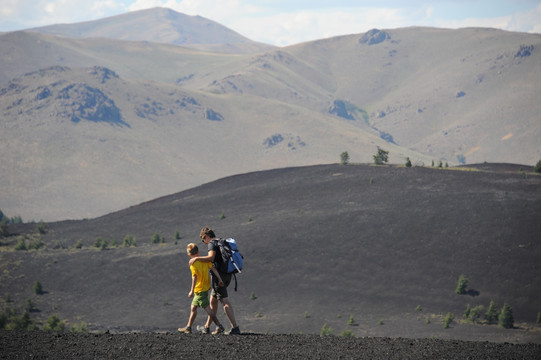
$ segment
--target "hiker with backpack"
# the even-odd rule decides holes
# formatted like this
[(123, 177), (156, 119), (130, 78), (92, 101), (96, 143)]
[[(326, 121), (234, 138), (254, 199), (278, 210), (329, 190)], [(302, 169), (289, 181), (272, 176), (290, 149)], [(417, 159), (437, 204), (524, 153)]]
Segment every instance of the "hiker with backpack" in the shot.
[[(229, 320), (232, 327), (228, 334), (232, 335), (236, 335), (240, 334), (240, 329), (235, 318), (233, 308), (229, 300), (227, 288), (230, 283), (234, 273), (242, 268), (241, 257), (237, 262), (238, 264), (233, 263), (233, 269), (237, 265), (235, 270), (227, 270), (226, 265), (223, 259), (223, 255), (231, 248), (224, 250), (224, 244), (229, 247), (224, 239), (217, 238), (214, 231), (208, 227), (203, 227), (200, 233), (200, 237), (203, 243), (207, 244), (208, 250), (208, 255), (191, 258), (189, 262), (190, 265), (197, 261), (213, 263), (217, 270), (224, 284), (221, 288), (213, 275), (212, 278), (212, 289), (210, 301), (210, 308), (215, 315), (218, 308), (218, 300), (222, 304), (225, 313)], [(212, 319), (208, 318), (205, 327), (210, 327)]]

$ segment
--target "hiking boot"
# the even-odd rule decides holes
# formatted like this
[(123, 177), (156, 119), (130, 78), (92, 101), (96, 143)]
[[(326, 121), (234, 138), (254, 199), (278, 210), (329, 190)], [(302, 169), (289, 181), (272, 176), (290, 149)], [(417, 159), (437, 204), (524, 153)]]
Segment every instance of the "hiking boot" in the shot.
[(210, 328), (206, 327), (204, 327), (201, 331), (202, 334), (209, 334), (210, 332)]
[(189, 334), (193, 333), (192, 332), (192, 331), (191, 327), (187, 326), (183, 328), (178, 328), (178, 332)]
[(220, 327), (219, 325), (213, 333), (212, 331), (212, 335), (214, 335), (223, 334), (225, 331), (224, 327), (221, 324)]
[(232, 328), (228, 333), (228, 335), (239, 335), (241, 334), (239, 326)]

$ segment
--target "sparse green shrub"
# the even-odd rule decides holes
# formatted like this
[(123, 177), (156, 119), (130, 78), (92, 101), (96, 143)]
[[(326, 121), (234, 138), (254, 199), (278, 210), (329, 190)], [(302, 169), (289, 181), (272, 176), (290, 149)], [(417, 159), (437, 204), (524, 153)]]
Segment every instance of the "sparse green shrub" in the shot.
[(504, 306), (502, 308), (498, 318), (499, 322), (498, 321), (499, 326), (500, 326), (507, 329), (512, 328), (513, 328), (514, 324), (514, 319), (511, 306), (509, 304), (505, 303), (504, 302)]
[(130, 235), (126, 235), (124, 239), (123, 240), (123, 247), (136, 247), (137, 245), (137, 243), (136, 238)]
[(386, 151), (380, 148), (378, 148), (378, 151), (376, 155), (373, 155), (374, 163), (374, 164), (379, 165), (381, 165), (388, 162), (388, 157), (389, 151)]
[(2, 217), (0, 221), (0, 238), (3, 237), (5, 237), (9, 235), (7, 219), (4, 217)]
[(340, 164), (343, 165), (347, 165), (349, 163), (349, 159), (350, 159), (349, 155), (347, 151), (345, 151), (341, 153), (340, 158)]
[(536, 173), (541, 173), (541, 160), (539, 160), (533, 168), (533, 171)]
[(415, 311), (420, 312), (422, 311), (422, 309), (421, 305), (417, 305), (415, 309)]
[(350, 315), (349, 319), (347, 323), (347, 325), (351, 325), (350, 326), (354, 324), (355, 322), (353, 315)]
[(494, 324), (497, 322), (498, 318), (498, 311), (497, 309), (494, 301), (491, 301), (487, 310), (484, 316), (485, 319), (488, 324)]
[(225, 213), (223, 210), (219, 218), (221, 220), (222, 220), (226, 218)]
[(7, 330), (33, 330), (37, 328), (37, 327), (30, 317), (29, 311), (25, 311), (21, 316), (17, 316), (15, 310), (6, 309), (1, 316), (0, 323), (0, 328), (3, 328)]
[(449, 312), (445, 317), (443, 323), (443, 327), (446, 329), (450, 327), (450, 325), (454, 319), (454, 315)]
[(36, 239), (35, 239), (28, 244), (27, 249), (29, 250), (33, 250), (31, 249), (37, 250), (44, 246), (44, 242), (43, 241), (40, 236), (40, 238)]
[(104, 250), (107, 249), (108, 245), (108, 241), (105, 239), (103, 239), (99, 237), (95, 240), (94, 245), (94, 246), (100, 249), (100, 250)]
[(410, 167), (412, 167), (412, 165), (411, 161), (409, 157), (407, 157), (407, 162), (406, 160), (405, 166), (409, 168)]
[(64, 322), (59, 319), (56, 315), (52, 315), (48, 320), (47, 318), (47, 323), (43, 326), (43, 330), (48, 331), (64, 331), (65, 327), (65, 326)]
[(25, 305), (25, 310), (29, 312), (35, 311), (35, 305), (32, 299), (30, 298), (28, 298)]
[(427, 315), (425, 322), (427, 325), (431, 323), (431, 321), (429, 317)]
[(484, 310), (484, 306), (483, 305), (479, 305), (472, 308), (471, 309), (469, 313), (468, 320), (473, 323), (475, 324), (478, 319), (482, 316)]
[(441, 160), (440, 160), (438, 164), (438, 167), (441, 168), (443, 167), (443, 164)]
[(345, 337), (354, 337), (354, 335), (352, 331), (348, 329), (349, 330), (344, 330), (340, 335), (340, 336)]
[(36, 281), (33, 287), (33, 290), (35, 294), (39, 295), (43, 294), (43, 289), (42, 284), (38, 281)]
[(468, 281), (470, 281), (464, 276), (466, 275), (461, 274), (459, 277), (457, 286), (455, 292), (458, 294), (463, 295), (461, 294), (466, 294), (466, 290), (468, 285)]
[(320, 332), (320, 336), (329, 336), (334, 335), (334, 330), (331, 328), (325, 323), (322, 328)]
[(41, 221), (37, 224), (36, 229), (39, 234), (46, 234), (48, 230), (48, 225), (42, 221)]
[(16, 245), (15, 246), (15, 250), (20, 251), (26, 251), (27, 249), (26, 243), (24, 238), (19, 238), (19, 239)]
[(309, 318), (310, 316), (308, 312), (306, 310), (303, 315), (304, 318)]
[(471, 311), (471, 306), (468, 304), (464, 313), (463, 316), (466, 319), (468, 319), (470, 315)]
[(179, 231), (177, 230), (174, 235), (174, 239), (176, 240), (180, 240), (181, 238)]
[(379, 320), (378, 323), (378, 325), (384, 325), (384, 324), (383, 320)]
[(538, 312), (536, 322), (537, 324), (541, 324), (541, 312)]
[(79, 239), (74, 246), (77, 249), (81, 249), (83, 247), (83, 243), (82, 240)]
[(70, 332), (81, 333), (87, 333), (88, 331), (86, 322), (82, 322), (79, 324), (75, 324), (71, 326), (70, 331)]
[(251, 300), (254, 300), (258, 298), (255, 296), (255, 293), (256, 292), (252, 291), (250, 297)]
[(160, 235), (160, 234), (156, 232), (152, 235), (151, 239), (151, 243), (154, 244), (163, 243), (165, 242), (165, 238), (161, 236)]

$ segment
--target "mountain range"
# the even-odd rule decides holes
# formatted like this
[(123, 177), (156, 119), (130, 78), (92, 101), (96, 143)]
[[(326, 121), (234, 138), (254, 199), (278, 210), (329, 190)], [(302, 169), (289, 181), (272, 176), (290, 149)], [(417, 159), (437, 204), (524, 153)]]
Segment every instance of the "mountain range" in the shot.
[(93, 217), (231, 175), (266, 169), (339, 162), (341, 152), (347, 151), (353, 163), (370, 163), (378, 148), (389, 151), (389, 161), (400, 165), (409, 157), (415, 166), (443, 162), (451, 166), (484, 162), (502, 162), (532, 165), (541, 158), (540, 134), (541, 35), (475, 28), (453, 30), (430, 28), (375, 29), (368, 32), (313, 41), (280, 48), (254, 42), (210, 20), (186, 16), (168, 9), (156, 8), (85, 23), (57, 25), (0, 34), (0, 156), (0, 207), (7, 216), (21, 215), (24, 220), (55, 220)]

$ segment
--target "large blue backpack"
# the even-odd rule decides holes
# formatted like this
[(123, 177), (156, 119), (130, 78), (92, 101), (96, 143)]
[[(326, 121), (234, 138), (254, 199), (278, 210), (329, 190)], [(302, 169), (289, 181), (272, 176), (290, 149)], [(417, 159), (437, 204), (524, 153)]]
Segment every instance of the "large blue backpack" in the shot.
[(220, 248), (221, 257), (215, 260), (217, 268), (220, 272), (230, 274), (241, 273), (243, 266), (243, 256), (238, 250), (236, 242), (233, 238), (229, 238), (225, 239), (221, 239), (217, 240), (217, 244)]
[(235, 291), (237, 291), (237, 284), (236, 273), (241, 273), (243, 266), (243, 256), (238, 250), (236, 242), (233, 238), (228, 238), (226, 239), (221, 239), (215, 240), (220, 249), (220, 256), (216, 255), (214, 262), (217, 269), (222, 273), (233, 274), (235, 281)]

